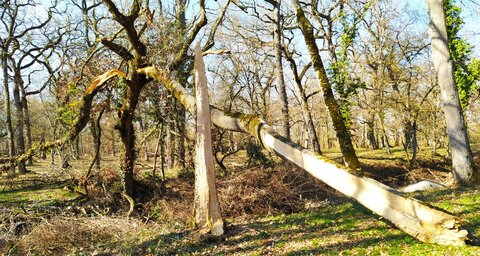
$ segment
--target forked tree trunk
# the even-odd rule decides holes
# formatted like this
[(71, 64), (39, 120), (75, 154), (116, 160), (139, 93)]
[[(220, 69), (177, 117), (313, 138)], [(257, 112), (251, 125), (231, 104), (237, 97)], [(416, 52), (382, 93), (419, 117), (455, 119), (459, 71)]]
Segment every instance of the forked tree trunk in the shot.
[[(268, 149), (291, 161), (307, 171), (321, 181), (342, 193), (353, 198), (370, 210), (390, 221), (400, 229), (423, 242), (454, 245), (465, 245), (469, 232), (460, 226), (460, 220), (447, 213), (428, 206), (417, 200), (402, 196), (394, 189), (373, 180), (359, 177), (349, 173), (347, 169), (324, 157), (315, 154), (289, 141), (276, 133), (257, 116), (238, 113), (227, 113), (210, 106), (212, 122), (216, 125), (224, 129), (249, 133), (256, 138)], [(154, 67), (147, 67), (138, 71), (161, 82), (191, 113), (195, 111), (195, 98), (176, 81), (171, 79), (165, 72)]]
[(302, 79), (304, 75), (308, 68), (309, 67), (305, 67), (299, 74), (297, 66), (294, 60), (291, 55), (287, 53), (286, 58), (290, 65), (293, 75), (295, 81), (294, 86), (295, 84), (297, 92), (299, 95), (299, 99), (302, 111), (302, 115), (307, 127), (309, 142), (311, 143), (313, 151), (321, 155), (322, 155), (320, 144), (316, 131), (311, 111), (308, 105), (308, 99), (304, 89), (302, 85)]
[(199, 44), (195, 49), (196, 99), (196, 145), (195, 168), (195, 223), (198, 228), (211, 232), (212, 235), (218, 236), (224, 234), (223, 223), (215, 183), (215, 171), (212, 147), (210, 108), (208, 97), (207, 83), (206, 78), (202, 54)]
[(444, 9), (442, 0), (428, 0), (428, 5), (430, 20), (430, 35), (432, 42), (432, 56), (440, 87), (442, 103), (445, 114), (447, 130), (449, 139), (452, 161), (452, 171), (455, 183), (467, 185), (478, 183), (480, 176), (473, 160), (471, 149), (459, 99), (458, 91), (453, 71), (453, 63), (449, 51)]

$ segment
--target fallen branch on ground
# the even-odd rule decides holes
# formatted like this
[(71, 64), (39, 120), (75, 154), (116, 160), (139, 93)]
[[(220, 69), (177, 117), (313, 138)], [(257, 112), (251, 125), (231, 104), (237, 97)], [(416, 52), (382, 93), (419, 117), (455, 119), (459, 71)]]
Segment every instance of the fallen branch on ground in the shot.
[[(466, 229), (461, 227), (461, 220), (448, 213), (434, 208), (420, 201), (400, 195), (400, 192), (381, 183), (350, 174), (347, 168), (325, 157), (317, 155), (279, 135), (261, 119), (256, 116), (240, 113), (228, 113), (211, 106), (210, 111), (212, 122), (219, 127), (230, 130), (246, 132), (255, 137), (264, 147), (304, 169), (318, 179), (345, 195), (355, 199), (362, 205), (388, 220), (400, 229), (423, 242), (454, 245), (465, 245), (466, 241), (474, 236)], [(168, 73), (155, 67), (147, 67), (138, 70), (138, 72), (161, 82), (185, 107), (190, 113), (195, 113), (195, 99), (181, 84), (170, 77)]]

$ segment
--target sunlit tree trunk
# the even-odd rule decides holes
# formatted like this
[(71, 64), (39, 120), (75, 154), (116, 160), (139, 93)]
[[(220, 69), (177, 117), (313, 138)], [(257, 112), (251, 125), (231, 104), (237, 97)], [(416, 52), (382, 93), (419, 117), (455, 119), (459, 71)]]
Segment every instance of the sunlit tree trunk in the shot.
[(224, 234), (223, 223), (215, 183), (215, 170), (212, 146), (210, 108), (208, 97), (207, 83), (202, 54), (199, 44), (195, 51), (196, 93), (196, 139), (195, 174), (195, 223), (198, 228), (204, 229), (214, 235), (218, 236)]
[(8, 69), (7, 57), (6, 53), (2, 52), (2, 64), (3, 76), (4, 98), (4, 108), (6, 119), (7, 132), (8, 142), (8, 153), (11, 158), (15, 155), (15, 146), (13, 129), (11, 117), (10, 98), (9, 84)]
[(319, 84), (324, 96), (325, 103), (329, 111), (336, 134), (345, 163), (351, 171), (360, 174), (361, 172), (360, 165), (354, 149), (349, 131), (346, 126), (343, 118), (340, 112), (340, 107), (334, 96), (328, 77), (321, 58), (319, 52), (314, 35), (313, 27), (309, 20), (307, 19), (301, 6), (298, 0), (294, 1), (296, 12), (297, 22), (303, 34), (306, 45), (316, 74), (319, 81)]
[[(30, 116), (27, 99), (25, 96), (22, 96), (22, 105), (24, 113), (25, 121), (26, 144), (27, 149), (29, 149), (32, 147), (33, 141), (32, 143), (31, 124)], [(32, 165), (33, 163), (33, 157), (30, 156), (27, 160), (27, 165)], [(21, 94), (25, 95), (25, 90), (22, 88), (23, 93)]]
[[(24, 126), (25, 121), (24, 116), (21, 100), (20, 91), (20, 87), (23, 87), (23, 80), (18, 72), (15, 72), (14, 77), (14, 87), (13, 91), (14, 103), (16, 118), (16, 127), (15, 132), (16, 136), (16, 145), (17, 155), (23, 155), (25, 152)], [(18, 172), (22, 174), (27, 172), (24, 161), (20, 161), (18, 164)]]
[(167, 149), (166, 156), (167, 157), (166, 162), (167, 168), (171, 169), (174, 168), (175, 162), (175, 134), (174, 136), (175, 128), (174, 121), (175, 109), (174, 107), (176, 103), (175, 102), (173, 98), (174, 97), (167, 97), (167, 106), (169, 106), (167, 114), (167, 118), (166, 145)]
[(299, 95), (299, 99), (302, 111), (302, 115), (307, 127), (309, 141), (312, 146), (313, 151), (319, 154), (322, 154), (319, 140), (317, 135), (313, 117), (310, 109), (308, 105), (308, 99), (305, 91), (302, 85), (302, 79), (307, 70), (309, 66), (304, 67), (300, 73), (298, 72), (298, 68), (291, 54), (286, 53), (286, 59), (289, 61), (295, 82), (294, 84)]
[[(175, 127), (176, 131), (175, 142), (175, 162), (174, 166), (181, 169), (185, 169), (185, 146), (186, 118), (186, 112), (184, 106), (180, 103), (174, 100), (175, 108)], [(186, 0), (175, 0), (176, 16), (178, 23), (178, 27), (182, 35), (186, 30)], [(175, 73), (180, 81), (186, 82), (189, 76), (189, 73), (184, 66), (184, 64), (182, 64)]]
[(453, 62), (451, 58), (448, 46), (447, 31), (445, 21), (445, 16), (442, 0), (428, 0), (428, 5), (430, 20), (430, 33), (432, 49), (432, 56), (440, 87), (442, 103), (446, 119), (446, 123), (450, 146), (452, 161), (452, 171), (455, 183), (460, 184), (473, 184), (478, 182), (479, 175), (474, 162), (460, 103), (459, 97), (453, 70)]
[(284, 78), (284, 74), (282, 58), (282, 30), (281, 7), (281, 0), (276, 0), (278, 1), (273, 2), (275, 23), (274, 30), (275, 59), (275, 72), (278, 92), (280, 97), (281, 115), (281, 124), (280, 135), (290, 138), (289, 112), (287, 95), (285, 82)]

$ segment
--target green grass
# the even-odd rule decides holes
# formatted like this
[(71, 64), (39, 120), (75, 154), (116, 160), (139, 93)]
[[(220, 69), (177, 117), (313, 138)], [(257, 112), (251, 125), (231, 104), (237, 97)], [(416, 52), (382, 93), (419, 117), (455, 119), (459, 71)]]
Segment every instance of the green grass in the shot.
[(16, 205), (18, 206), (23, 205), (42, 204), (49, 205), (56, 204), (59, 202), (74, 198), (78, 195), (62, 188), (54, 188), (47, 186), (45, 187), (39, 187), (31, 189), (25, 190), (15, 190), (0, 192), (0, 205)]

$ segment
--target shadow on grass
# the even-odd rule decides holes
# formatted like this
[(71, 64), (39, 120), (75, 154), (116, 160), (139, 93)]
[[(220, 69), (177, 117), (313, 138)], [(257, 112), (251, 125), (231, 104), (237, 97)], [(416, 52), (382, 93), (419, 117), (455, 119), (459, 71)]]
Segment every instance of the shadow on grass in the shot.
[[(217, 255), (248, 254), (285, 254), (284, 248), (288, 243), (300, 244), (306, 241), (320, 241), (319, 245), (311, 245), (307, 248), (295, 248), (299, 251), (293, 251), (291, 255), (299, 255), (326, 251), (339, 252), (347, 248), (354, 248), (374, 245), (383, 240), (391, 240), (406, 237), (402, 234), (389, 234), (390, 228), (375, 217), (372, 218), (371, 212), (356, 203), (349, 203), (338, 206), (327, 207), (316, 213), (298, 213), (285, 216), (268, 218), (256, 220), (246, 223), (229, 226), (225, 235), (221, 238), (215, 238), (199, 235), (192, 231), (163, 234), (139, 244), (134, 244), (125, 251), (129, 253), (152, 253), (160, 255), (173, 255), (178, 254), (182, 255), (195, 254)], [(337, 244), (331, 239), (341, 239)], [(320, 245), (324, 242), (326, 246)]]
[(295, 251), (285, 254), (291, 256), (302, 255), (317, 255), (326, 253), (334, 255), (338, 255), (340, 252), (357, 248), (367, 248), (373, 246), (393, 240), (402, 239), (406, 237), (403, 235), (400, 234), (396, 235), (388, 235), (380, 237), (376, 237), (366, 238), (355, 241), (347, 241), (321, 246), (317, 248), (309, 249), (302, 249)]
[(409, 175), (407, 169), (401, 166), (389, 165), (390, 166), (378, 165), (362, 164), (361, 167), (365, 172), (365, 176), (379, 181), (386, 184), (390, 186), (402, 186), (407, 183), (408, 179), (407, 175)]
[[(0, 204), (7, 206), (20, 206), (28, 204), (34, 201), (37, 203), (46, 203), (46, 205), (57, 206), (62, 203), (58, 199), (52, 198), (47, 194), (51, 192), (50, 190), (56, 190), (61, 189), (70, 182), (68, 179), (67, 181), (57, 182), (51, 182), (33, 185), (20, 188), (16, 188), (11, 190), (0, 191)], [(39, 196), (45, 193), (46, 199), (44, 200), (37, 200)], [(62, 190), (60, 194), (66, 193), (64, 194), (71, 193), (68, 191), (64, 191)]]

